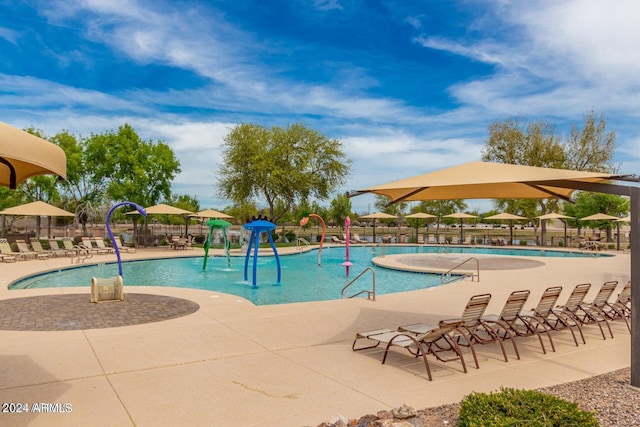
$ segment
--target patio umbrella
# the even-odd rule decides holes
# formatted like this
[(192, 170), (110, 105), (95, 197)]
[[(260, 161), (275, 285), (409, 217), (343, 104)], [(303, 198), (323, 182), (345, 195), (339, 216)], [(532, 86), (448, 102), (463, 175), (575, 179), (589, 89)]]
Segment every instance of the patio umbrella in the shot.
[(194, 214), (190, 215), (192, 217), (204, 218), (221, 219), (230, 219), (234, 217), (219, 211), (213, 209), (209, 209), (207, 210), (200, 211)]
[[(391, 203), (406, 201), (475, 199), (495, 198), (500, 199), (521, 198), (538, 199), (555, 198), (568, 200), (575, 190), (589, 191), (626, 196), (630, 198), (632, 219), (631, 226), (640, 224), (640, 178), (630, 174), (622, 175), (508, 164), (489, 162), (473, 162), (359, 190), (349, 195), (353, 196), (370, 193), (380, 194), (389, 198)], [(640, 293), (640, 258), (636, 260), (640, 255), (640, 239), (631, 239), (631, 274), (632, 292)], [(640, 358), (631, 357), (631, 386), (640, 387)], [(633, 351), (640, 351), (640, 332), (632, 333), (631, 346)], [(631, 301), (632, 313), (640, 314), (640, 298), (636, 298)]]
[[(51, 218), (52, 217), (75, 217), (75, 214), (62, 209), (42, 201), (36, 201), (13, 207), (0, 211), (0, 215), (27, 216), (35, 216), (39, 217), (44, 216)], [(4, 217), (2, 220), (2, 234), (4, 237), (5, 231), (4, 227), (5, 225)], [(35, 237), (39, 238), (39, 226)], [(50, 225), (50, 219), (49, 221), (49, 227)]]
[[(145, 216), (145, 227), (146, 225), (148, 215), (160, 214), (163, 215), (182, 215), (185, 219), (185, 236), (188, 232), (188, 216), (194, 213), (191, 211), (179, 208), (165, 204), (159, 204), (154, 206), (146, 207), (145, 209), (147, 216)], [(139, 215), (139, 212), (137, 210), (126, 213), (128, 215)]]
[[(619, 217), (603, 213), (598, 213), (596, 214), (590, 215), (586, 217), (581, 218), (578, 220), (585, 221), (590, 221), (588, 220), (596, 221), (600, 220), (601, 221), (607, 221), (605, 220), (614, 221), (618, 221)], [(617, 222), (617, 244), (616, 246), (618, 251), (620, 248), (620, 240), (619, 236), (620, 228), (620, 222)]]
[(467, 219), (480, 218), (476, 215), (474, 215), (461, 212), (457, 212), (459, 213), (454, 213), (446, 215), (444, 215), (444, 217), (451, 218), (455, 218), (460, 219), (460, 242), (464, 241), (463, 240), (463, 219)]
[(514, 237), (513, 226), (513, 221), (516, 220), (528, 219), (525, 217), (505, 212), (484, 218), (486, 220), (508, 220), (510, 224), (510, 243), (513, 244)]
[(425, 219), (434, 218), (438, 216), (422, 212), (418, 212), (408, 215), (406, 215), (405, 218), (409, 218), (416, 219), (416, 243), (418, 238), (419, 224), (419, 219)]
[(375, 234), (376, 220), (379, 219), (397, 219), (397, 216), (396, 216), (382, 212), (377, 212), (370, 214), (359, 217), (362, 219), (372, 219), (373, 221), (373, 242), (375, 245), (376, 239), (376, 232)]
[(14, 189), (24, 180), (37, 175), (50, 174), (57, 175), (62, 178), (66, 178), (66, 156), (63, 150), (58, 146), (43, 139), (2, 122), (0, 122), (0, 185)]
[[(567, 221), (564, 219), (574, 218), (563, 214), (555, 213), (551, 213), (543, 215), (535, 217), (541, 220), (556, 219), (561, 219), (564, 225), (564, 243), (565, 247), (568, 247), (567, 232)], [(546, 237), (543, 233), (542, 236), (542, 245), (545, 246)]]

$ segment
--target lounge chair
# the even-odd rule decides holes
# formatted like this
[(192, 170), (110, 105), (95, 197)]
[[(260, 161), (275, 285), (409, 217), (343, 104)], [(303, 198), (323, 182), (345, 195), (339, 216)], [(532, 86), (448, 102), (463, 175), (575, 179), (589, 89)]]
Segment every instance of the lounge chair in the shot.
[[(543, 354), (546, 354), (546, 349), (539, 331), (548, 332), (543, 323), (531, 316), (526, 314), (523, 309), (526, 302), (530, 294), (530, 290), (522, 290), (518, 291), (513, 291), (509, 296), (500, 314), (492, 314), (486, 315), (481, 318), (481, 323), (487, 327), (491, 327), (501, 339), (511, 339), (517, 356), (519, 356), (514, 337), (526, 337), (536, 335), (541, 346)], [(551, 342), (552, 348), (555, 351), (552, 340)]]
[(93, 253), (89, 248), (83, 245), (74, 245), (71, 239), (67, 237), (63, 237), (62, 241), (64, 249), (72, 252), (74, 256), (88, 258), (92, 257)]
[(366, 239), (362, 239), (357, 232), (353, 234), (353, 238), (356, 244), (357, 243), (368, 243), (368, 241)]
[(95, 254), (108, 254), (109, 250), (105, 248), (106, 249), (102, 249), (96, 246), (94, 246), (94, 242), (91, 238), (87, 237), (82, 237), (82, 246), (90, 251)]
[(438, 238), (438, 244), (442, 245), (446, 245), (448, 243), (445, 236), (443, 235), (439, 235)]
[[(457, 329), (455, 334), (458, 344), (465, 346), (469, 346), (475, 357), (474, 343), (485, 344), (491, 342), (498, 342), (503, 354), (505, 361), (508, 361), (507, 355), (502, 342), (496, 334), (491, 329), (485, 330), (487, 336), (482, 337), (478, 329), (481, 325), (481, 319), (485, 312), (491, 299), (491, 294), (486, 293), (472, 296), (467, 303), (460, 318), (446, 320), (450, 322), (462, 321), (461, 326)], [(433, 328), (432, 324), (424, 323), (417, 323), (415, 324), (403, 325), (398, 328), (399, 331), (417, 334), (424, 333)]]
[(471, 245), (472, 243), (472, 236), (468, 235), (466, 235), (462, 243), (464, 245)]
[(416, 239), (416, 243), (419, 244), (423, 244), (425, 243), (425, 239), (423, 234), (417, 234)]
[(433, 245), (437, 244), (436, 238), (433, 235), (429, 234), (427, 240), (427, 244), (431, 244)]
[(54, 239), (48, 239), (50, 250), (54, 255), (55, 256), (73, 256), (75, 251), (60, 247), (58, 240)]
[(48, 259), (49, 257), (48, 255), (44, 254), (39, 254), (28, 247), (28, 245), (25, 240), (16, 240), (16, 244), (19, 250), (19, 251), (23, 256), (23, 257), (27, 258), (27, 257), (35, 259)]
[[(386, 344), (386, 346), (382, 360), (383, 365), (385, 363), (391, 347), (400, 347), (406, 349), (415, 357), (422, 357), (429, 381), (433, 380), (430, 367), (427, 357), (428, 353), (432, 355), (439, 361), (444, 362), (459, 360), (462, 365), (463, 372), (467, 372), (466, 364), (461, 349), (452, 333), (460, 327), (462, 322), (458, 321), (451, 322), (441, 321), (438, 325), (422, 334), (414, 334), (407, 332), (401, 332), (385, 329), (357, 333), (351, 348), (355, 351), (376, 347), (381, 343)], [(375, 344), (367, 347), (356, 348), (356, 342), (361, 339), (367, 339), (375, 342)], [(443, 357), (440, 353), (451, 353), (450, 357)], [(477, 358), (476, 361), (476, 367), (478, 367)]]
[(344, 244), (344, 242), (340, 240), (337, 236), (333, 235), (331, 235), (331, 240), (333, 243), (340, 244)]
[[(34, 252), (38, 253), (38, 257), (42, 259), (47, 259), (55, 255), (52, 250), (45, 250), (42, 245), (39, 239), (35, 238), (31, 238), (31, 246)], [(45, 257), (41, 258), (42, 254)]]
[(3, 238), (0, 238), (0, 253), (3, 262), (15, 262), (18, 257), (24, 259), (19, 252), (14, 252), (11, 247), (7, 239)]
[(556, 326), (561, 325), (566, 326), (570, 325), (576, 327), (581, 336), (583, 343), (586, 343), (582, 329), (582, 323), (573, 312), (579, 309), (579, 305), (583, 302), (592, 284), (585, 283), (576, 285), (564, 305), (558, 306), (551, 311), (556, 317)]
[(604, 340), (606, 337), (602, 325), (604, 323), (609, 331), (609, 335), (613, 338), (613, 334), (608, 321), (608, 318), (604, 310), (606, 303), (611, 297), (617, 287), (618, 283), (617, 281), (608, 281), (602, 285), (592, 302), (588, 303), (583, 302), (579, 304), (575, 314), (583, 324), (596, 323), (599, 327)]
[(609, 319), (614, 320), (622, 318), (625, 322), (630, 333), (631, 331), (630, 319), (631, 315), (631, 282), (628, 281), (618, 295), (615, 301), (611, 302), (606, 302), (603, 311)]
[(578, 342), (573, 329), (573, 322), (565, 322), (563, 318), (559, 318), (552, 312), (557, 305), (557, 301), (562, 291), (562, 286), (556, 286), (545, 289), (536, 307), (530, 310), (524, 310), (521, 312), (521, 316), (532, 317), (542, 324), (547, 332), (551, 345), (553, 351), (555, 351), (555, 347), (553, 343), (552, 337), (549, 331), (558, 331), (562, 329), (568, 329), (572, 335), (576, 346), (578, 346)]
[(107, 251), (106, 253), (115, 253), (115, 249), (112, 247), (107, 247), (105, 243), (103, 238), (101, 237), (96, 237), (92, 240), (96, 245), (97, 248), (100, 249)]

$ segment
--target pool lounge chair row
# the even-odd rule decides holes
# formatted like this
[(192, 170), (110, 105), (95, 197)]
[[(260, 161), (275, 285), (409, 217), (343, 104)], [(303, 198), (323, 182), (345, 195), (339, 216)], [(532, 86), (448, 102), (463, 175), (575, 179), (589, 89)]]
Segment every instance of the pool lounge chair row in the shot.
[[(382, 363), (386, 361), (390, 348), (397, 347), (406, 350), (415, 357), (421, 357), (424, 363), (428, 379), (433, 380), (427, 355), (433, 355), (438, 361), (445, 362), (457, 360), (461, 363), (463, 372), (468, 372), (462, 349), (468, 347), (472, 355), (475, 367), (479, 368), (475, 346), (494, 343), (498, 344), (504, 361), (509, 361), (504, 342), (508, 340), (511, 344), (516, 359), (521, 359), (515, 338), (535, 336), (543, 354), (547, 352), (546, 341), (550, 350), (556, 352), (551, 332), (566, 330), (571, 334), (575, 345), (579, 345), (577, 335), (581, 338), (582, 344), (586, 343), (582, 329), (586, 325), (598, 325), (603, 339), (613, 336), (609, 321), (623, 319), (630, 333), (630, 307), (631, 283), (626, 283), (614, 299), (614, 295), (618, 286), (617, 280), (603, 283), (593, 301), (584, 302), (591, 285), (587, 284), (576, 285), (564, 305), (556, 304), (563, 287), (557, 286), (547, 288), (543, 293), (536, 307), (529, 310), (523, 309), (530, 294), (529, 290), (513, 291), (498, 314), (485, 314), (492, 294), (482, 294), (471, 296), (460, 318), (442, 320), (436, 323), (420, 323), (400, 326), (395, 329), (380, 329), (356, 333), (352, 346), (353, 352), (377, 347), (381, 344), (385, 345)], [(362, 341), (369, 343), (361, 347)]]

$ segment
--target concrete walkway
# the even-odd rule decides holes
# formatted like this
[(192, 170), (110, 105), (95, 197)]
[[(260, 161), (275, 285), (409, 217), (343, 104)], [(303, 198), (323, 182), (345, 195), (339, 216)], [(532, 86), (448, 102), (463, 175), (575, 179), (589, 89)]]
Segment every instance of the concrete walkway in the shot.
[[(496, 345), (477, 346), (480, 367), (464, 375), (458, 363), (432, 363), (434, 381), (428, 382), (422, 361), (396, 351), (382, 366), (380, 348), (353, 353), (351, 345), (355, 332), (459, 316), (470, 295), (489, 292), (494, 295), (488, 311), (498, 313), (511, 290), (531, 289), (530, 306), (534, 306), (545, 287), (563, 285), (562, 302), (576, 283), (592, 282), (591, 298), (603, 281), (618, 280), (621, 286), (630, 279), (629, 254), (618, 254), (614, 257), (583, 258), (527, 258), (542, 263), (534, 268), (483, 270), (480, 282), (464, 281), (420, 291), (378, 296), (375, 302), (359, 299), (265, 306), (256, 306), (236, 296), (201, 290), (159, 287), (128, 287), (126, 293), (159, 295), (185, 299), (200, 305), (196, 312), (172, 319), (121, 327), (51, 331), (0, 331), (0, 400), (5, 403), (27, 403), (30, 409), (58, 409), (56, 413), (0, 413), (1, 426), (259, 426), (316, 426), (337, 413), (352, 418), (405, 404), (419, 408), (454, 402), (473, 391), (490, 391), (505, 387), (538, 388), (616, 370), (630, 365), (630, 336), (623, 322), (613, 322), (614, 339), (603, 340), (596, 326), (584, 327), (587, 344), (575, 348), (569, 332), (554, 333), (557, 352), (543, 355), (535, 338), (517, 339), (522, 360), (503, 361)], [(54, 270), (70, 264), (68, 258), (0, 263), (0, 301), (28, 296), (82, 294), (89, 300), (89, 289), (57, 288), (8, 291), (8, 283), (39, 270)], [(202, 254), (200, 249), (184, 251), (141, 250), (132, 254), (123, 254), (123, 259)], [(93, 261), (116, 259), (114, 255), (94, 256)], [(17, 406), (6, 405), (2, 409), (15, 410)]]

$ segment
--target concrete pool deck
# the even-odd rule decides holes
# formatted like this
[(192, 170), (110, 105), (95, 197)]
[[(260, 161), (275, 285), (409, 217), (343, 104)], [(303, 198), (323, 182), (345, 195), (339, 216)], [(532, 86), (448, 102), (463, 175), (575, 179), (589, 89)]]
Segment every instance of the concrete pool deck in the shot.
[[(380, 348), (353, 353), (351, 346), (355, 332), (424, 321), (429, 322), (459, 316), (470, 295), (488, 292), (494, 294), (488, 312), (499, 312), (510, 291), (531, 289), (530, 306), (534, 306), (545, 287), (563, 285), (562, 302), (575, 284), (588, 282), (594, 285), (587, 299), (591, 299), (603, 281), (618, 280), (621, 286), (630, 279), (630, 254), (618, 253), (613, 257), (575, 258), (525, 257), (544, 264), (532, 268), (482, 269), (480, 282), (466, 280), (430, 289), (380, 296), (374, 301), (359, 299), (265, 306), (256, 306), (239, 297), (204, 290), (158, 287), (128, 287), (124, 293), (147, 294), (186, 299), (201, 306), (196, 312), (172, 319), (129, 326), (56, 331), (22, 331), (0, 330), (0, 397), (3, 403), (68, 403), (71, 413), (0, 413), (1, 426), (62, 426), (77, 425), (110, 426), (204, 425), (227, 426), (315, 426), (339, 413), (349, 419), (406, 404), (419, 408), (455, 402), (473, 391), (492, 391), (504, 387), (537, 388), (588, 377), (630, 366), (630, 336), (623, 322), (611, 322), (615, 338), (603, 340), (597, 326), (584, 327), (587, 344), (575, 347), (568, 332), (554, 333), (557, 352), (543, 355), (534, 337), (517, 340), (522, 359), (503, 362), (496, 345), (477, 346), (480, 367), (463, 374), (457, 363), (432, 363), (433, 382), (428, 381), (422, 362), (398, 351), (382, 366)], [(89, 288), (50, 288), (8, 291), (7, 285), (20, 277), (40, 271), (70, 266), (69, 257), (0, 263), (0, 301), (30, 296), (84, 294), (89, 302)], [(182, 251), (148, 249), (122, 254), (123, 260), (153, 257), (202, 255), (202, 249)], [(95, 255), (93, 262), (114, 261), (115, 255)]]

